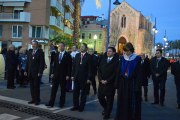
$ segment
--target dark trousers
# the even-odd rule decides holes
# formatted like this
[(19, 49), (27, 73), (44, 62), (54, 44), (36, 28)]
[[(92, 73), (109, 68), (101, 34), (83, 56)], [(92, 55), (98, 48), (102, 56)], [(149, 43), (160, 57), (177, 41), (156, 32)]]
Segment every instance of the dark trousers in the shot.
[(59, 104), (61, 105), (64, 105), (65, 104), (66, 92), (66, 85), (67, 82), (64, 77), (64, 80), (60, 81), (61, 80), (58, 76), (57, 78), (52, 80), (53, 81), (53, 85), (51, 91), (51, 95), (49, 103), (54, 105), (55, 100), (57, 91), (60, 84), (61, 92)]
[(14, 81), (15, 73), (15, 69), (8, 69), (8, 76), (7, 87), (14, 87)]
[(147, 98), (148, 88), (148, 86), (142, 86), (141, 93), (141, 98), (142, 96), (142, 92), (144, 87), (144, 97)]
[(105, 116), (109, 116), (112, 110), (113, 106), (114, 98), (114, 94), (110, 95), (108, 95), (98, 94), (98, 98), (101, 105), (104, 109), (105, 111)]
[(19, 77), (20, 85), (24, 85), (25, 81), (24, 70), (20, 70), (18, 71), (19, 73)]
[(180, 80), (178, 81), (177, 82), (176, 86), (177, 92), (177, 102), (179, 106), (180, 104)]
[(41, 102), (40, 101), (40, 77), (33, 78), (31, 77), (29, 78), (30, 86), (31, 96), (33, 101)]
[[(84, 109), (85, 103), (86, 103), (87, 89), (87, 83), (84, 83), (77, 80), (77, 81), (74, 82), (73, 98), (73, 103), (75, 108)], [(80, 90), (82, 90), (81, 93), (81, 97), (80, 100), (81, 98), (80, 106), (79, 103)]]
[(166, 80), (153, 80), (154, 88), (154, 94), (155, 102), (159, 102), (159, 88), (160, 90), (160, 101), (161, 103), (164, 102), (165, 94), (165, 86)]
[[(93, 75), (92, 78), (92, 80), (91, 80), (94, 92), (96, 92), (97, 91), (96, 86), (95, 75)], [(90, 83), (86, 85), (88, 85), (87, 88), (88, 88), (87, 92), (90, 92), (90, 84)]]

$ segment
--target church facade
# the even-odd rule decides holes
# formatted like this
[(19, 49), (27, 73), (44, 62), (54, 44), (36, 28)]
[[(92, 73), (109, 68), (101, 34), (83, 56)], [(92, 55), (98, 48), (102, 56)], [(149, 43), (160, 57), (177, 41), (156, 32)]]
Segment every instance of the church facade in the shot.
[(152, 19), (148, 16), (144, 16), (140, 13), (142, 12), (136, 10), (125, 1), (123, 1), (123, 2), (111, 11), (110, 26), (110, 35), (109, 44), (113, 44), (116, 46), (116, 50), (118, 53), (122, 53), (123, 51), (123, 47), (127, 42), (131, 42), (134, 46), (136, 55), (137, 54), (144, 53), (148, 55), (152, 55), (152, 50), (154, 42), (154, 34), (152, 30), (153, 27), (155, 23), (150, 20)]

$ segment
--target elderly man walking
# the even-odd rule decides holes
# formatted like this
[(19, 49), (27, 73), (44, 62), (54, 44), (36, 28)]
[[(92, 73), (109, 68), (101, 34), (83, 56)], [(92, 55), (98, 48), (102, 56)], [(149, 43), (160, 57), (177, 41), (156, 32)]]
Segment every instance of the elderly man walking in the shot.
[(14, 82), (15, 72), (16, 68), (17, 70), (18, 60), (15, 54), (15, 47), (12, 43), (10, 46), (9, 44), (9, 51), (7, 53), (6, 57), (6, 61), (8, 73), (7, 90), (8, 89), (13, 89), (17, 87), (15, 85), (14, 87)]

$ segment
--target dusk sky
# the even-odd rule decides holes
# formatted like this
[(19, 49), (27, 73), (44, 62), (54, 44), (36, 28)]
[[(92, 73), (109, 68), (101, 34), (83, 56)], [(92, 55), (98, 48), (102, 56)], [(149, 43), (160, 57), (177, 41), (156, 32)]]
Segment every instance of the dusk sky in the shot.
[[(173, 40), (180, 39), (180, 0), (126, 0), (127, 4), (128, 3), (134, 8), (138, 11), (141, 11), (144, 16), (151, 16), (152, 21), (154, 21), (156, 16), (156, 26), (158, 30), (158, 32), (156, 35), (156, 43), (158, 42), (162, 42), (163, 44), (163, 38), (165, 34), (165, 29), (166, 31), (166, 35), (168, 38), (168, 40)], [(95, 2), (95, 0), (85, 0), (85, 2), (83, 5), (81, 15), (84, 16), (89, 15), (102, 16), (103, 13), (106, 20), (108, 16), (108, 6), (109, 0), (101, 0), (101, 8), (99, 8), (97, 9)], [(115, 8), (116, 6), (112, 3), (116, 0), (111, 0), (111, 10)], [(119, 2), (122, 2), (124, 0), (119, 0)]]

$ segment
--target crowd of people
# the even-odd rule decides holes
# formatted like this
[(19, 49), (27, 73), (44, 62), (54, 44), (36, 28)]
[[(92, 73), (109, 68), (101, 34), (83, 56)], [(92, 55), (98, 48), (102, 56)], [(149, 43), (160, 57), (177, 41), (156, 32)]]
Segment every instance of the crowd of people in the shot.
[[(63, 108), (66, 101), (66, 92), (70, 91), (74, 92), (72, 98), (74, 107), (69, 110), (83, 112), (85, 107), (87, 95), (90, 93), (90, 83), (92, 85), (94, 92), (98, 96), (99, 102), (103, 108), (102, 114), (104, 119), (108, 119), (113, 108), (114, 96), (117, 89), (117, 108), (116, 113), (115, 120), (141, 120), (141, 101), (148, 101), (148, 79), (152, 76), (153, 83), (154, 87), (154, 102), (151, 104), (159, 104), (164, 107), (165, 88), (167, 77), (167, 71), (170, 65), (171, 69), (171, 73), (175, 76), (175, 82), (177, 89), (177, 101), (178, 105), (177, 108), (180, 108), (180, 62), (174, 60), (168, 61), (166, 58), (162, 57), (162, 49), (156, 49), (156, 55), (150, 59), (143, 52), (139, 55), (135, 54), (133, 45), (130, 43), (125, 44), (123, 48), (123, 55), (119, 56), (119, 54), (117, 53), (114, 45), (110, 45), (107, 50), (103, 55), (102, 51), (98, 56), (91, 47), (89, 50), (86, 43), (82, 43), (79, 50), (77, 46), (73, 44), (72, 52), (65, 50), (66, 46), (64, 42), (59, 42), (57, 48), (55, 42), (53, 42), (50, 47), (51, 56), (50, 63), (50, 70), (49, 81), (52, 87), (49, 102), (45, 105), (48, 107), (53, 107), (55, 102), (56, 95), (59, 85), (61, 89), (61, 93), (59, 103), (59, 107)], [(14, 82), (15, 71), (18, 70), (20, 81), (20, 86), (22, 86), (27, 76), (30, 84), (30, 88), (31, 96), (32, 100), (27, 103), (38, 105), (40, 104), (40, 80), (42, 76), (45, 65), (44, 52), (38, 48), (38, 42), (33, 40), (32, 44), (32, 48), (27, 52), (25, 48), (20, 48), (18, 58), (15, 54), (15, 49), (14, 45), (10, 45), (7, 53), (6, 58), (8, 72), (8, 76), (7, 89), (15, 89)], [(97, 78), (99, 83), (97, 88), (96, 82)], [(142, 91), (144, 91), (144, 99), (142, 96)], [(160, 89), (160, 95), (158, 94)]]

